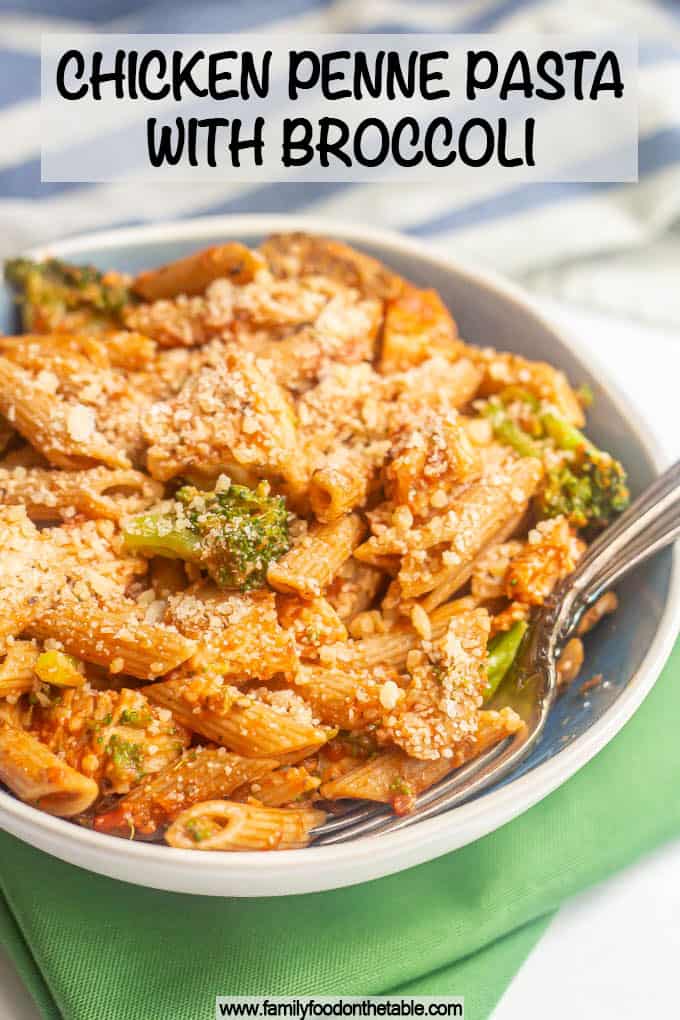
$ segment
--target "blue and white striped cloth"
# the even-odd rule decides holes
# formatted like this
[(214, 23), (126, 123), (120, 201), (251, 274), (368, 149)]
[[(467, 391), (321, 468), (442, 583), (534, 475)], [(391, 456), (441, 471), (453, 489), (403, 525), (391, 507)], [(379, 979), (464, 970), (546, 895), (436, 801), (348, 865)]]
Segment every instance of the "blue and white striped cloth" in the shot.
[[(441, 248), (509, 274), (541, 292), (631, 316), (680, 325), (680, 0), (401, 0), (168, 0), (0, 0), (0, 256), (73, 233), (119, 225), (229, 212), (302, 212), (402, 230)], [(325, 184), (114, 186), (40, 182), (40, 35), (48, 31), (197, 32), (431, 31), (454, 32), (601, 32), (612, 28), (637, 32), (640, 40), (640, 184), (530, 184), (490, 193), (487, 185), (470, 183), (455, 190), (404, 186)]]

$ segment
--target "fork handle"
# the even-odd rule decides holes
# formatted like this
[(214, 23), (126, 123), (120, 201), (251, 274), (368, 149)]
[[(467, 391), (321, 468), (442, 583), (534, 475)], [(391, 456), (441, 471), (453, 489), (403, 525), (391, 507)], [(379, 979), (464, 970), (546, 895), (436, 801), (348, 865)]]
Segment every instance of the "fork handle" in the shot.
[(680, 537), (680, 461), (665, 472), (633, 502), (612, 527), (603, 533), (590, 548), (574, 571), (564, 583), (564, 593), (555, 592), (557, 602), (562, 597), (568, 604), (568, 612), (561, 614), (564, 622), (562, 637), (574, 628), (583, 613), (598, 597), (635, 567)]

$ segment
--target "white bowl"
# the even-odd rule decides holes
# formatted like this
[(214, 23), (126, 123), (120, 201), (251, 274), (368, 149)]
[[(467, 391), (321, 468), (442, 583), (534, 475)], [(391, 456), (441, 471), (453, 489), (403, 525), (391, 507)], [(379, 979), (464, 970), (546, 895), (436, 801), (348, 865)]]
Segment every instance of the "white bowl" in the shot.
[[(528, 809), (568, 779), (613, 738), (649, 693), (670, 651), (680, 623), (680, 571), (669, 553), (638, 570), (629, 589), (622, 587), (618, 634), (614, 635), (616, 625), (599, 627), (588, 654), (616, 674), (607, 699), (598, 703), (597, 694), (566, 717), (573, 729), (548, 735), (538, 752), (509, 782), (446, 814), (395, 833), (343, 845), (259, 854), (188, 851), (120, 839), (96, 833), (40, 812), (0, 790), (0, 826), (28, 843), (73, 864), (115, 878), (160, 889), (218, 896), (268, 896), (312, 892), (354, 884), (403, 870), (453, 850), (487, 834)], [(610, 384), (588, 372), (588, 361), (575, 342), (559, 333), (534, 307), (525, 293), (492, 275), (435, 255), (419, 244), (398, 235), (303, 217), (261, 215), (209, 218), (93, 234), (71, 239), (30, 254), (39, 256), (54, 255), (135, 270), (169, 260), (192, 249), (219, 240), (236, 238), (253, 243), (272, 231), (308, 230), (344, 239), (374, 254), (422, 285), (434, 286), (445, 296), (466, 338), (553, 361), (575, 379), (590, 379), (597, 396), (590, 432), (626, 462), (634, 491), (646, 484), (661, 466), (661, 455), (650, 433)], [(639, 611), (640, 592), (648, 594), (645, 614)], [(4, 318), (9, 316), (10, 300), (5, 293)]]

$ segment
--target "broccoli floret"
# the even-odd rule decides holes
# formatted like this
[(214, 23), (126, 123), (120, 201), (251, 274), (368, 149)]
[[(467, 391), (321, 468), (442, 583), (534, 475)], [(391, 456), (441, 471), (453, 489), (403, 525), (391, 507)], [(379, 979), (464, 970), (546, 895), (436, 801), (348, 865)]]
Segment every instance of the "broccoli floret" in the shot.
[[(522, 456), (535, 456), (543, 459), (546, 469), (544, 480), (534, 503), (539, 516), (543, 518), (564, 515), (574, 527), (599, 531), (629, 504), (625, 470), (619, 462), (606, 452), (598, 449), (584, 434), (557, 414), (552, 408), (541, 405), (531, 396), (513, 389), (488, 402), (483, 412), (490, 420), (497, 438), (513, 448)], [(512, 417), (510, 409), (513, 405), (520, 408), (520, 414)]]
[(92, 327), (120, 325), (122, 308), (132, 300), (129, 289), (112, 274), (104, 276), (95, 267), (72, 265), (57, 259), (50, 259), (40, 262), (18, 257), (5, 263), (5, 279), (18, 293), (18, 300), (21, 305), (24, 328), (38, 331), (87, 325)]
[(283, 498), (269, 495), (269, 485), (263, 481), (253, 490), (241, 485), (232, 485), (213, 492), (202, 492), (191, 486), (180, 488), (170, 509), (159, 513), (142, 514), (129, 520), (124, 531), (126, 545), (129, 550), (146, 555), (182, 559), (203, 566), (220, 586), (244, 591), (263, 586), (269, 563), (279, 558), (289, 549), (288, 516)]
[(545, 482), (537, 499), (537, 505), (542, 516), (551, 517), (564, 514), (575, 527), (597, 529), (604, 527), (628, 506), (630, 498), (623, 466), (607, 452), (599, 450), (576, 428), (550, 410), (541, 414), (542, 426), (557, 448), (570, 454), (570, 460), (547, 470)]
[(583, 449), (573, 462), (548, 469), (542, 488), (536, 498), (536, 506), (542, 518), (563, 515), (577, 528), (598, 530), (608, 525), (612, 519), (628, 506), (630, 497), (626, 482), (626, 474), (621, 464), (609, 455), (598, 450)]

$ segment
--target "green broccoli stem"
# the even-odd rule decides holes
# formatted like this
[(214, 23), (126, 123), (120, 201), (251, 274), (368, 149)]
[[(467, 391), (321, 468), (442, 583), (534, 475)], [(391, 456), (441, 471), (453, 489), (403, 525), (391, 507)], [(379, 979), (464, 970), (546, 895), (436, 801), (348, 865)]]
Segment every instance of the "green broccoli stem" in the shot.
[(586, 451), (592, 454), (599, 454), (600, 452), (581, 431), (553, 412), (547, 411), (541, 414), (540, 419), (545, 432), (553, 439), (559, 449), (567, 451)]
[(485, 409), (484, 414), (489, 418), (495, 435), (501, 442), (512, 447), (521, 457), (541, 457), (541, 448), (508, 416), (502, 408), (489, 403)]
[(509, 630), (496, 635), (488, 644), (487, 686), (484, 695), (484, 701), (488, 702), (493, 696), (515, 660), (519, 648), (528, 626), (527, 621), (517, 621)]
[(149, 557), (160, 556), (165, 558), (180, 559), (197, 562), (201, 555), (201, 544), (200, 537), (190, 529), (178, 527), (173, 521), (171, 516), (160, 514), (147, 514), (134, 517), (122, 531), (127, 551)]

